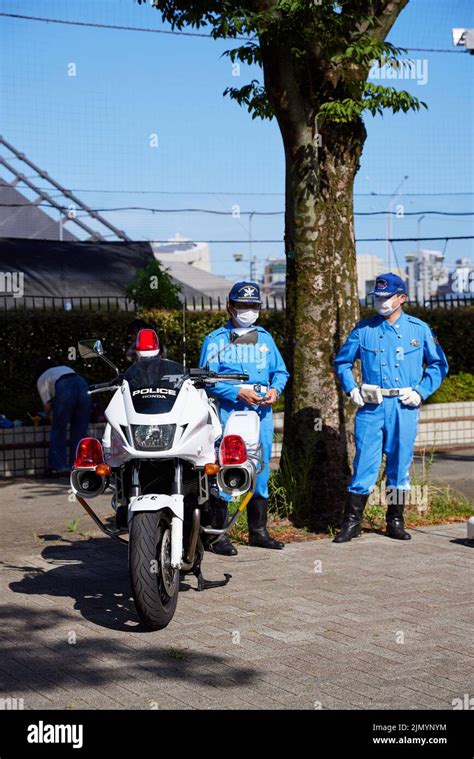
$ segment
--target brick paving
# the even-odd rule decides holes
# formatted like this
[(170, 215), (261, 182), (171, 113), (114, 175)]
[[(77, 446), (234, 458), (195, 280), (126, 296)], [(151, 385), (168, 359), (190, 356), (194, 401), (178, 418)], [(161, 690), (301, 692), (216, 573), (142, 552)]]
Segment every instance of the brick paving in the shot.
[[(67, 484), (27, 480), (1, 485), (0, 638), (0, 698), (23, 698), (24, 709), (125, 709), (450, 709), (454, 699), (474, 694), (472, 622), (473, 547), (467, 544), (465, 523), (413, 530), (410, 543), (394, 541), (377, 534), (368, 534), (348, 544), (336, 545), (328, 539), (288, 545), (282, 552), (240, 546), (238, 557), (205, 556), (204, 575), (213, 580), (230, 571), (232, 578), (228, 586), (197, 593), (193, 576), (182, 583), (175, 619), (165, 631), (147, 632), (139, 626), (130, 594), (126, 547), (102, 535), (76, 502), (69, 500)], [(108, 497), (94, 501), (103, 517), (109, 513)], [(74, 517), (81, 518), (76, 531), (67, 531)]]

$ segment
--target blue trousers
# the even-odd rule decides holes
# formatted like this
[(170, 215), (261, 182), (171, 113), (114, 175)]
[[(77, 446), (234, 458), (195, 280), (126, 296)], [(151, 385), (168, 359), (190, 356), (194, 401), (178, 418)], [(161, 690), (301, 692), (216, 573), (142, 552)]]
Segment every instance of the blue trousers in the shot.
[[(87, 436), (90, 411), (90, 397), (88, 393), (88, 384), (84, 378), (76, 374), (57, 379), (55, 386), (55, 396), (53, 402), (52, 424), (48, 460), (48, 465), (52, 470), (63, 471), (72, 466), (77, 446), (80, 439)], [(70, 423), (70, 435), (69, 460), (67, 449), (67, 428)]]
[[(263, 465), (263, 469), (261, 473), (257, 475), (254, 495), (258, 497), (267, 499), (269, 496), (268, 487), (268, 483), (270, 472), (269, 465), (271, 457), (274, 427), (273, 422), (273, 414), (271, 406), (264, 407), (254, 406), (249, 406), (241, 402), (228, 404), (224, 401), (220, 403), (220, 419), (224, 428), (228, 417), (232, 411), (248, 410), (256, 411), (260, 419), (260, 436), (259, 440), (262, 445)], [(220, 497), (227, 501), (233, 500), (231, 496), (220, 492)]]
[(353, 464), (353, 476), (347, 491), (366, 495), (372, 491), (376, 483), (382, 459), (382, 454), (386, 453), (386, 485), (401, 490), (410, 490), (410, 478), (409, 471), (412, 459), (419, 417), (419, 408), (404, 406), (397, 397), (384, 397), (382, 404), (367, 404), (357, 410), (354, 429), (356, 452)]

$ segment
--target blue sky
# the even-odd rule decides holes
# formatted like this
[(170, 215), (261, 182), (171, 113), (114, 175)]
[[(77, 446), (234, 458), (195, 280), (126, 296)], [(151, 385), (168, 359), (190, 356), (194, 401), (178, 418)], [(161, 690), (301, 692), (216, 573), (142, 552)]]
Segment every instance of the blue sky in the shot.
[[(210, 246), (214, 272), (236, 279), (247, 274), (247, 264), (233, 261), (233, 253), (249, 254), (247, 211), (283, 211), (284, 167), (281, 137), (276, 123), (253, 120), (237, 104), (221, 95), (227, 86), (239, 86), (261, 72), (241, 69), (241, 77), (233, 77), (230, 60), (220, 55), (233, 43), (191, 37), (75, 27), (0, 17), (0, 105), (3, 136), (64, 185), (77, 189), (77, 194), (94, 208), (141, 206), (166, 209), (203, 208), (228, 212), (223, 216), (185, 212), (150, 213), (139, 211), (120, 211), (103, 214), (134, 239), (166, 239), (177, 232), (194, 239), (228, 239), (245, 241)], [(366, 118), (368, 136), (356, 185), (355, 211), (386, 211), (388, 199), (379, 195), (393, 192), (407, 174), (400, 200), (406, 211), (474, 211), (473, 152), (474, 57), (463, 52), (435, 53), (410, 51), (408, 57), (428, 60), (428, 80), (425, 86), (410, 80), (399, 84), (430, 104), (427, 112)], [(439, 48), (452, 51), (451, 28), (474, 26), (471, 0), (411, 0), (389, 35), (392, 43), (409, 48)], [(0, 12), (121, 25), (163, 28), (157, 10), (125, 0), (0, 0)], [(474, 235), (473, 217), (427, 216), (420, 223), (421, 235)], [(253, 217), (253, 239), (283, 239), (283, 216)], [(356, 237), (386, 237), (386, 216), (356, 217)], [(461, 256), (474, 257), (472, 240), (449, 242), (445, 250), (448, 263)], [(395, 237), (415, 236), (417, 232), (417, 215), (393, 221)], [(283, 254), (282, 242), (252, 245), (259, 260)], [(383, 242), (358, 242), (358, 251), (385, 256), (386, 246)], [(414, 243), (397, 243), (394, 249), (401, 264)], [(232, 218), (231, 211), (236, 204), (241, 208), (241, 219)], [(150, 134), (158, 134), (158, 148), (150, 148)], [(422, 246), (442, 250), (445, 240)], [(68, 76), (68, 66), (75, 63), (76, 77)], [(454, 195), (430, 195), (426, 193), (466, 193)]]

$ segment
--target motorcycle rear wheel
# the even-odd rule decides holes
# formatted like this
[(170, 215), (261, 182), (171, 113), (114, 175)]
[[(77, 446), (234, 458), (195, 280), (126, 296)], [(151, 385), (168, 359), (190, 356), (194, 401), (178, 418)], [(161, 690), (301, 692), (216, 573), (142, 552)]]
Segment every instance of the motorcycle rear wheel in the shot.
[(138, 512), (132, 518), (129, 541), (129, 567), (133, 598), (138, 615), (143, 625), (152, 630), (163, 629), (170, 623), (174, 615), (178, 598), (179, 586), (179, 571), (170, 566), (171, 550), (171, 519), (165, 510), (154, 512)]

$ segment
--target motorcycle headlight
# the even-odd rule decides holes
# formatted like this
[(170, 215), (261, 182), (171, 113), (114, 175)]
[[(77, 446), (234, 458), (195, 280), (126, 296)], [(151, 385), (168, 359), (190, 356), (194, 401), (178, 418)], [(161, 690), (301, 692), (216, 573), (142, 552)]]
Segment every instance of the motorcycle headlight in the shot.
[(146, 450), (166, 450), (171, 448), (176, 428), (176, 424), (171, 424), (167, 425), (137, 425), (133, 427), (135, 445), (137, 449)]

